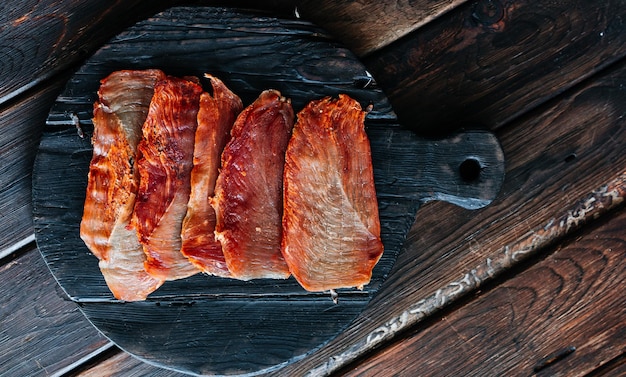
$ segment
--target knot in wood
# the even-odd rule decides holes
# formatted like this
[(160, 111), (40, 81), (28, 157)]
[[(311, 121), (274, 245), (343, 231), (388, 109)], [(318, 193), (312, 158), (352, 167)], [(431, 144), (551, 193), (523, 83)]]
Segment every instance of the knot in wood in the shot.
[(477, 22), (481, 24), (486, 26), (493, 25), (497, 23), (503, 18), (504, 14), (504, 8), (501, 2), (497, 0), (480, 0), (475, 3), (472, 14), (472, 18)]

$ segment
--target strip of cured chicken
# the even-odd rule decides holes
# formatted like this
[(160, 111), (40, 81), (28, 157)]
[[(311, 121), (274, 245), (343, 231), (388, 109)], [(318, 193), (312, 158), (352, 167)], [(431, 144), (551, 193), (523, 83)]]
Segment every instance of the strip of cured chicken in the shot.
[(192, 168), (195, 132), (197, 127), (197, 117), (202, 89), (197, 79), (168, 77), (155, 85), (154, 93), (146, 120), (142, 129), (143, 137), (138, 146), (139, 157), (137, 162), (140, 181), (132, 222), (147, 257), (145, 267), (147, 272), (158, 279), (173, 280), (184, 278), (200, 272), (181, 252), (181, 236), (182, 222), (187, 210), (187, 204), (190, 193), (190, 173)]
[(162, 279), (152, 277), (144, 270), (145, 255), (134, 230), (128, 228), (135, 202), (139, 177), (135, 165), (137, 146), (141, 137), (141, 129), (146, 118), (156, 82), (166, 78), (161, 70), (146, 70), (144, 71), (117, 71), (102, 80), (98, 95), (98, 100), (94, 105), (93, 118), (94, 130), (92, 141), (94, 150), (89, 170), (87, 190), (80, 230), (80, 235), (89, 249), (99, 260), (99, 267), (109, 288), (117, 299), (129, 301), (143, 300), (163, 283)]
[(212, 86), (212, 95), (206, 92), (201, 95), (197, 129), (195, 135), (195, 144), (193, 162), (193, 167), (191, 171), (191, 192), (187, 208), (187, 212), (182, 225), (182, 247), (181, 251), (194, 265), (207, 274), (226, 277), (230, 276), (221, 245), (214, 235), (216, 219), (215, 211), (210, 204), (210, 198), (214, 195), (215, 185), (219, 171), (222, 152), (230, 137), (230, 132), (237, 115), (244, 109), (241, 99), (230, 90), (226, 86), (222, 81), (212, 75), (204, 75), (209, 79)]
[(309, 103), (300, 113), (287, 149), (284, 173), (284, 206), (282, 252), (292, 274), (305, 289), (311, 291), (323, 291), (340, 288), (361, 287), (370, 281), (373, 268), (383, 253), (383, 245), (380, 238), (380, 227), (369, 141), (364, 129), (364, 114), (358, 102), (345, 95), (340, 95), (338, 99), (326, 98)]
[(242, 111), (235, 122), (231, 132), (231, 137), (222, 154), (222, 167), (216, 183), (215, 194), (211, 202), (216, 212), (216, 237), (221, 242), (226, 263), (232, 277), (243, 280), (258, 278), (287, 278), (290, 274), (281, 252), (282, 182), (285, 152), (294, 122), (294, 113), (289, 101), (276, 90), (267, 90), (262, 92), (257, 100)]

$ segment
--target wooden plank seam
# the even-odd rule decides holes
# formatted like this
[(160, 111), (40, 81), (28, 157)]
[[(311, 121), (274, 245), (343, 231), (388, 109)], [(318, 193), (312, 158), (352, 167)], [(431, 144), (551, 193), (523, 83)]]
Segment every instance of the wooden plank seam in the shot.
[(87, 365), (95, 359), (106, 352), (116, 347), (114, 343), (110, 342), (79, 359), (69, 365), (54, 372), (50, 377), (62, 377), (81, 369), (82, 366)]
[(35, 241), (35, 237), (34, 233), (20, 240), (18, 240), (11, 244), (11, 245), (4, 249), (0, 249), (0, 259), (7, 257), (13, 253), (17, 251), (23, 247)]
[(464, 274), (461, 278), (450, 283), (411, 305), (401, 313), (367, 334), (341, 353), (331, 356), (322, 364), (306, 373), (306, 377), (316, 377), (327, 376), (354, 361), (359, 357), (391, 340), (398, 334), (464, 297), (521, 262), (528, 259), (565, 236), (607, 213), (620, 207), (626, 199), (626, 170), (614, 179), (593, 191), (560, 216), (548, 220), (544, 225), (531, 230), (515, 242), (506, 245), (499, 250), (495, 259), (488, 258), (478, 266)]

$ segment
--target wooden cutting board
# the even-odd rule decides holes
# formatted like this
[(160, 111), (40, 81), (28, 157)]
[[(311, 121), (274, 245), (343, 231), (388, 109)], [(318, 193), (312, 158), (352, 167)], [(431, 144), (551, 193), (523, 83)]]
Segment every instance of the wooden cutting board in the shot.
[[(50, 111), (33, 171), (33, 203), (37, 244), (48, 266), (67, 296), (77, 304), (92, 324), (124, 350), (148, 362), (191, 374), (228, 375), (248, 375), (276, 369), (305, 356), (340, 333), (366, 306), (391, 269), (420, 205), (430, 200), (444, 200), (469, 208), (479, 208), (488, 204), (495, 196), (504, 177), (503, 154), (494, 135), (481, 131), (467, 131), (442, 140), (422, 139), (398, 124), (390, 103), (358, 59), (321, 29), (305, 21), (225, 8), (199, 7), (176, 7), (158, 14), (127, 29), (101, 48), (74, 74)], [(256, 280), (244, 282), (201, 275), (166, 283), (144, 302), (123, 302), (113, 299), (98, 269), (98, 262), (78, 236), (91, 156), (92, 110), (100, 80), (114, 70), (158, 68), (177, 76), (212, 74), (222, 79), (248, 106), (264, 89), (273, 88), (290, 98), (296, 112), (311, 100), (346, 93), (372, 109), (366, 119), (366, 129), (370, 138), (385, 253), (376, 267), (371, 282), (364, 290), (339, 289), (339, 302), (334, 303), (329, 294), (305, 292), (294, 280)]]

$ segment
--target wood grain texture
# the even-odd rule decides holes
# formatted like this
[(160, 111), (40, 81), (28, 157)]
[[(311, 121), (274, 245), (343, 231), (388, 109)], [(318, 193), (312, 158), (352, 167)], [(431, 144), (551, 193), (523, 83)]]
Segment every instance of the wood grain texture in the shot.
[(3, 294), (0, 299), (0, 376), (47, 376), (68, 366), (108, 343), (106, 339), (89, 323), (74, 303), (66, 299), (53, 277), (49, 273), (39, 253), (33, 244), (20, 253), (7, 259), (0, 269), (0, 279), (4, 286), (20, 287), (12, 290), (10, 294)]
[(601, 377), (622, 376), (626, 375), (626, 353), (625, 353), (599, 368), (595, 370), (588, 375), (596, 377)]
[[(493, 267), (505, 271), (493, 261), (506, 264), (506, 269), (512, 268), (522, 259), (540, 253), (543, 248), (586, 222), (575, 223), (574, 229), (559, 222), (569, 216), (592, 220), (594, 211), (602, 211), (608, 203), (623, 201), (624, 184), (626, 129), (623, 116), (626, 112), (626, 94), (620, 89), (626, 81), (626, 67), (622, 64), (611, 71), (568, 92), (502, 130), (499, 136), (508, 163), (504, 184), (499, 196), (489, 207), (473, 212), (455, 208), (443, 203), (432, 203), (421, 208), (394, 268), (383, 286), (365, 310), (345, 332), (305, 360), (287, 368), (285, 372), (294, 374), (327, 375), (375, 346), (381, 346), (388, 340), (481, 286), (495, 276)], [(533, 234), (547, 232), (547, 237), (535, 239)], [(605, 202), (598, 201), (597, 195), (604, 197)], [(604, 185), (613, 181), (612, 189)]]
[[(584, 0), (548, 2), (496, 0), (466, 3), (395, 43), (365, 58), (364, 62), (370, 72), (381, 84), (392, 103), (401, 123), (422, 133), (442, 133), (464, 126), (482, 125), (493, 129), (520, 115), (620, 59), (626, 54), (626, 36), (623, 16), (626, 11), (626, 3), (622, 1), (611, 1), (602, 6)], [(480, 8), (481, 3), (491, 4), (485, 9)]]
[(298, 10), (301, 17), (312, 20), (330, 32), (360, 57), (367, 55), (403, 37), (468, 0), (410, 1), (374, 1), (368, 2), (351, 0), (338, 2), (333, 1), (305, 0), (297, 3)]
[[(324, 362), (358, 340), (357, 331), (372, 330), (388, 319), (393, 326), (403, 306), (425, 297), (441, 299), (436, 292), (458, 274), (459, 280), (479, 266), (486, 267), (487, 256), (503, 247), (500, 243), (528, 238), (531, 231), (553, 226), (554, 212), (585, 198), (589, 191), (614, 178), (623, 161), (611, 151), (617, 144), (601, 126), (597, 141), (594, 127), (610, 117), (617, 119), (624, 114), (619, 102), (621, 77), (596, 82), (595, 90), (554, 102), (513, 123), (508, 121), (600, 71), (623, 55), (623, 1), (604, 2), (607, 8), (587, 9), (588, 4), (579, 1), (539, 3), (537, 14), (523, 1), (507, 27), (510, 33), (497, 29), (490, 16), (474, 18), (475, 8), (469, 3), (419, 27), (402, 41), (382, 50), (380, 55), (369, 53), (368, 67), (373, 60), (380, 59), (379, 67), (400, 64), (400, 69), (386, 78), (375, 76), (390, 91), (396, 91), (393, 104), (405, 106), (400, 115), (411, 113), (410, 106), (427, 115), (426, 120), (437, 126), (444, 123), (481, 123), (496, 128), (507, 125), (500, 133), (506, 140), (507, 159), (515, 161), (511, 181), (507, 177), (506, 190), (496, 202), (497, 211), (469, 212), (440, 203), (433, 203), (423, 207), (400, 262), (410, 264), (401, 271), (418, 270), (403, 283), (408, 287), (398, 295), (413, 294), (412, 299), (396, 305), (380, 301), (389, 313), (370, 308), (347, 334), (302, 362), (285, 371), (303, 374)], [(47, 85), (48, 71), (34, 75), (42, 61), (54, 72), (65, 70), (89, 55), (105, 40), (102, 32), (112, 35), (123, 29), (123, 25), (90, 18), (90, 14), (127, 11), (128, 2), (103, 3), (89, 2), (92, 12), (74, 11), (78, 3), (47, 0), (0, 6), (4, 26), (0, 26), (5, 62), (16, 61), (9, 52), (25, 48), (32, 58), (10, 67), (8, 62), (2, 65), (3, 88), (14, 88), (0, 97), (10, 106), (8, 99), (30, 95), (29, 88)], [(32, 52), (34, 43), (20, 38), (39, 34), (53, 23), (56, 12), (74, 15), (65, 35), (75, 36), (52, 46), (56, 53)], [(93, 372), (92, 376), (115, 375), (176, 376), (120, 353), (120, 358), (131, 363), (108, 363)], [(419, 37), (419, 45), (427, 47), (412, 64), (427, 69), (416, 71), (404, 64), (404, 42)], [(557, 137), (534, 145), (554, 128), (568, 128), (580, 118), (590, 131), (557, 132)], [(619, 357), (592, 375), (621, 375), (625, 365)], [(421, 75), (405, 95), (393, 86), (404, 85), (401, 79), (414, 77), (416, 72)], [(8, 26), (25, 16), (32, 31)], [(61, 353), (48, 356), (76, 360), (76, 354), (59, 347)], [(469, 31), (442, 26), (457, 22), (470, 22)], [(22, 322), (32, 321), (36, 313), (22, 308)], [(45, 369), (46, 375), (62, 369), (64, 361)], [(23, 265), (24, 272), (13, 271), (13, 275), (28, 276), (31, 266)], [(13, 365), (30, 363), (16, 355)], [(614, 135), (619, 145), (624, 136), (617, 130)], [(10, 126), (0, 117), (3, 134)], [(543, 12), (554, 5), (566, 10)], [(46, 353), (55, 352), (37, 346), (36, 352)], [(416, 124), (421, 124), (409, 116), (406, 125)], [(358, 48), (359, 40), (350, 41), (350, 47)], [(52, 326), (60, 335), (64, 325)], [(15, 218), (28, 221), (25, 212)], [(465, 69), (472, 75), (458, 78)], [(41, 35), (43, 40), (52, 40), (55, 36)], [(509, 73), (512, 78), (512, 86), (506, 86)], [(456, 54), (444, 57), (450, 48)], [(20, 162), (18, 155), (8, 163)], [(420, 292), (420, 284), (430, 281)], [(575, 110), (581, 103), (586, 110)], [(456, 16), (461, 9), (465, 18)], [(262, 4), (279, 3), (283, 1), (269, 1)], [(150, 10), (152, 2), (143, 2)], [(70, 45), (75, 50), (65, 54)], [(21, 333), (11, 334), (20, 340)], [(363, 34), (363, 42), (371, 37)], [(540, 203), (550, 202), (544, 209)], [(40, 265), (36, 271), (46, 271)], [(437, 32), (447, 31), (444, 37)]]
[(584, 376), (626, 352), (626, 232), (626, 211), (622, 210), (616, 217), (598, 227), (560, 245), (553, 254), (520, 274), (487, 292), (483, 293), (470, 303), (424, 328), (378, 353), (374, 354), (345, 373), (346, 376), (447, 376), (451, 375), (474, 376), (498, 375), (517, 376)]
[(111, 37), (115, 29), (98, 27), (104, 24), (115, 23), (121, 27), (144, 14), (139, 6), (142, 1), (118, 1), (106, 4), (98, 1), (72, 1), (64, 2), (48, 0), (44, 1), (24, 1), (4, 4), (0, 10), (2, 15), (2, 25), (0, 32), (0, 104), (13, 98), (47, 79), (55, 76), (71, 65), (84, 58), (97, 46)]
[(92, 365), (88, 365), (81, 369), (75, 370), (71, 377), (126, 377), (130, 376), (139, 377), (145, 376), (156, 377), (185, 377), (190, 375), (174, 371), (157, 367), (144, 362), (134, 357), (127, 353), (120, 351), (114, 355)]
[(67, 76), (61, 76), (58, 80), (51, 82), (49, 86), (45, 87), (26, 98), (0, 110), (0, 248), (0, 256), (5, 256), (17, 249), (13, 246), (23, 240), (31, 240), (34, 231), (32, 218), (31, 189), (31, 174), (37, 148), (48, 111), (62, 87)]

